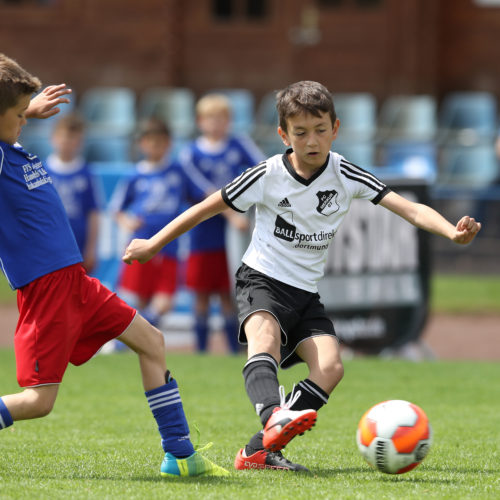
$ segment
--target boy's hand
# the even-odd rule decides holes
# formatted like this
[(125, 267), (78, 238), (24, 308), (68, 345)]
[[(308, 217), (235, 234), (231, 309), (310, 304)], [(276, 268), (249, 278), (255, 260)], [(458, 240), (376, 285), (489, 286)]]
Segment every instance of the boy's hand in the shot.
[(122, 258), (122, 261), (128, 264), (132, 264), (134, 260), (135, 260), (142, 264), (150, 260), (154, 256), (154, 252), (150, 249), (150, 241), (146, 239), (133, 239), (126, 249), (124, 254)]
[(28, 108), (26, 111), (26, 117), (31, 118), (46, 119), (60, 112), (60, 110), (57, 106), (64, 103), (70, 103), (69, 99), (63, 96), (71, 93), (73, 91), (65, 86), (66, 84), (47, 86), (45, 89), (31, 100)]
[(464, 216), (456, 225), (456, 231), (452, 241), (459, 244), (467, 244), (471, 242), (474, 238), (481, 228), (481, 223), (475, 221), (475, 219), (468, 216)]

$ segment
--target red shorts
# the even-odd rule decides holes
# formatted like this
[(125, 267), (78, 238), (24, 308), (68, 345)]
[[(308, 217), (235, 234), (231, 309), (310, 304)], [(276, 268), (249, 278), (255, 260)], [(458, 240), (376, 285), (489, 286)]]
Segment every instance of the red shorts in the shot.
[(133, 293), (142, 299), (148, 301), (157, 293), (163, 293), (169, 295), (173, 295), (176, 289), (177, 279), (177, 260), (167, 256), (157, 254), (149, 261), (143, 264), (135, 261), (130, 265), (123, 266), (119, 284), (119, 288)]
[(187, 287), (196, 292), (205, 293), (212, 293), (217, 292), (222, 293), (230, 291), (230, 285), (226, 253), (223, 249), (218, 251), (198, 252), (189, 255), (186, 268), (186, 283)]
[(101, 284), (97, 279), (89, 277), (79, 263), (45, 275), (18, 290), (17, 299), (20, 314), (14, 340), (17, 368), (17, 379), (21, 387), (29, 387), (47, 384), (60, 383), (69, 362), (75, 365), (80, 365), (87, 361), (108, 341), (122, 334), (128, 327), (135, 316), (136, 311)]

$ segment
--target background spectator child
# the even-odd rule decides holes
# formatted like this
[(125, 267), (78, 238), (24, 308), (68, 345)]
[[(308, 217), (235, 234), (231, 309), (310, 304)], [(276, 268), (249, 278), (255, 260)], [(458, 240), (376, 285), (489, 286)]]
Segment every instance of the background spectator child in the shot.
[[(135, 175), (119, 184), (111, 203), (112, 209), (116, 211), (116, 219), (120, 226), (140, 238), (148, 238), (180, 213), (183, 201), (186, 197), (186, 178), (181, 168), (169, 159), (171, 140), (169, 129), (165, 123), (158, 119), (152, 118), (141, 123), (138, 132), (138, 147), (144, 158), (137, 163)], [(118, 285), (118, 289), (121, 295), (136, 304), (144, 317), (157, 327), (161, 317), (170, 310), (177, 283), (177, 257), (178, 247), (177, 242), (173, 242), (146, 264), (135, 263), (131, 266), (123, 266)]]
[(64, 116), (55, 124), (52, 134), (52, 141), (53, 151), (46, 160), (45, 165), (61, 198), (78, 245), (83, 257), (83, 265), (89, 274), (97, 265), (97, 242), (99, 226), (99, 215), (96, 191), (93, 177), (88, 164), (82, 155), (85, 132), (85, 122), (79, 115), (72, 113)]
[[(190, 232), (190, 250), (186, 270), (186, 286), (195, 293), (195, 328), (198, 351), (206, 351), (208, 340), (208, 321), (210, 298), (214, 295), (219, 297), (224, 324), (223, 326), (231, 352), (237, 352), (239, 348), (237, 337), (238, 325), (235, 309), (230, 293), (231, 288), (228, 267), (228, 256), (226, 250), (226, 219), (240, 234), (239, 240), (233, 236), (232, 252), (238, 253), (238, 261), (247, 243), (241, 233), (248, 233), (248, 219), (232, 211), (227, 211), (222, 214), (204, 222)], [(223, 94), (208, 94), (199, 100), (196, 107), (197, 123), (201, 135), (180, 153), (179, 160), (190, 179), (198, 178), (197, 182), (201, 189), (199, 197), (191, 198), (190, 202), (199, 202), (207, 195), (219, 189), (246, 169), (255, 165), (265, 158), (254, 143), (247, 137), (230, 136), (231, 120), (231, 108), (229, 100)]]

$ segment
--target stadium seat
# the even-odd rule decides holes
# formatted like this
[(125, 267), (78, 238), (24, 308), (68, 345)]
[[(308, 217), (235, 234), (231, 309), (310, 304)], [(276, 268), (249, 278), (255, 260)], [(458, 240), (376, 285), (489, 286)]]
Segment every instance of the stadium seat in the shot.
[(136, 115), (135, 111), (136, 99), (135, 94), (131, 89), (123, 87), (95, 87), (85, 91), (82, 95), (79, 105), (79, 110), (87, 122), (89, 129), (89, 133), (96, 134), (117, 135), (121, 136), (129, 134), (134, 130), (136, 123)]
[(439, 118), (440, 142), (457, 143), (464, 146), (472, 146), (478, 144), (484, 144), (490, 142), (494, 137), (497, 131), (497, 102), (495, 96), (488, 92), (474, 92), (454, 92), (447, 95), (442, 102)]
[(371, 141), (347, 141), (337, 140), (333, 143), (332, 150), (344, 156), (346, 160), (363, 168), (371, 167), (375, 165), (375, 144)]
[(460, 186), (473, 188), (486, 187), (492, 183), (498, 176), (500, 172), (499, 164), (495, 152), (494, 147), (490, 145), (480, 145), (478, 146), (458, 146), (445, 148), (442, 153), (440, 172), (438, 176), (437, 183), (441, 185), (452, 186)]
[(89, 135), (86, 139), (84, 154), (88, 162), (126, 162), (130, 160), (130, 149), (131, 145), (128, 136), (119, 137), (121, 136)]
[(278, 122), (278, 113), (276, 107), (276, 94), (274, 91), (266, 94), (261, 98), (257, 107), (255, 118), (255, 124), (253, 136), (256, 143), (266, 156), (270, 156), (285, 152), (286, 148), (277, 132)]
[(146, 118), (155, 117), (161, 119), (167, 123), (174, 137), (179, 138), (190, 138), (195, 131), (195, 97), (193, 92), (187, 88), (156, 87), (148, 89), (141, 95), (139, 106), (139, 115), (141, 119)]
[(367, 141), (371, 141), (374, 137), (376, 129), (376, 99), (372, 94), (366, 93), (340, 93), (333, 96), (337, 116), (340, 121), (340, 128), (338, 136), (338, 141), (349, 141), (354, 140)]
[(209, 93), (217, 93), (224, 94), (230, 101), (232, 108), (232, 132), (236, 134), (252, 134), (254, 126), (254, 112), (255, 100), (253, 94), (249, 90), (240, 88), (223, 88), (211, 90)]
[(402, 139), (406, 141), (412, 140), (417, 141), (430, 141), (434, 139), (437, 129), (437, 106), (436, 99), (430, 95), (398, 95), (387, 98), (383, 103), (379, 114), (378, 127), (380, 140), (385, 140)]

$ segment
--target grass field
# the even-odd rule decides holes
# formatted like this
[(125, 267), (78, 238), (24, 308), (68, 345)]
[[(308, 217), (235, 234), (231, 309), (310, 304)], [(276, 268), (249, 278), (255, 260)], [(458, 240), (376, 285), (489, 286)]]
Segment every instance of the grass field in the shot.
[[(500, 427), (497, 420), (500, 410), (500, 367), (499, 363), (447, 362), (412, 363), (374, 359), (360, 359), (346, 362), (346, 375), (327, 406), (321, 410), (317, 424), (313, 431), (292, 441), (286, 449), (287, 456), (309, 467), (313, 474), (304, 475), (275, 471), (233, 471), (232, 464), (236, 451), (259, 426), (245, 393), (241, 373), (243, 357), (172, 355), (168, 357), (170, 367), (178, 378), (190, 424), (196, 423), (202, 431), (202, 442), (214, 441), (214, 446), (205, 454), (232, 471), (229, 478), (206, 478), (169, 481), (158, 476), (162, 455), (157, 432), (142, 392), (135, 355), (129, 353), (96, 357), (84, 366), (68, 370), (53, 412), (45, 419), (18, 423), (0, 433), (0, 499), (75, 499), (157, 499), (267, 498), (292, 499), (418, 499), (425, 497), (453, 499), (500, 499)], [(362, 459), (355, 445), (355, 430), (362, 413), (372, 405), (386, 399), (408, 399), (423, 407), (434, 428), (434, 443), (428, 457), (416, 470), (400, 476), (385, 475), (372, 470)], [(9, 349), (0, 352), (1, 393), (17, 391), (13, 354)], [(306, 376), (303, 366), (280, 373), (280, 379), (287, 387)]]
[[(465, 314), (470, 313), (500, 313), (500, 276), (476, 275), (435, 275), (432, 279), (431, 308), (433, 312), (450, 313), (460, 312)], [(0, 304), (15, 303), (15, 294), (8, 285), (3, 275), (0, 272)]]

